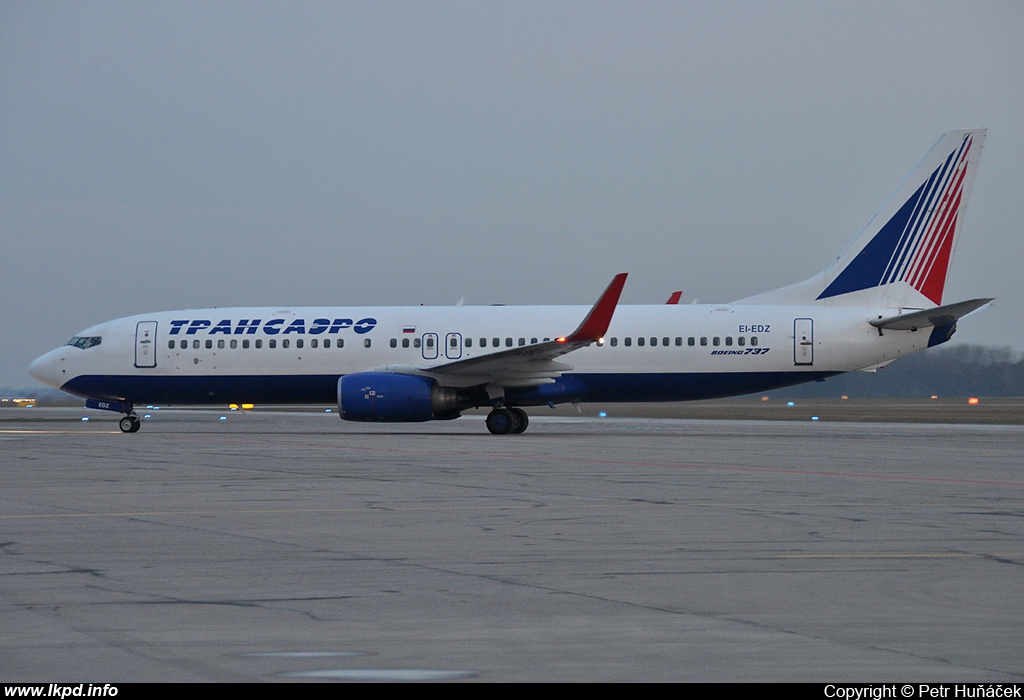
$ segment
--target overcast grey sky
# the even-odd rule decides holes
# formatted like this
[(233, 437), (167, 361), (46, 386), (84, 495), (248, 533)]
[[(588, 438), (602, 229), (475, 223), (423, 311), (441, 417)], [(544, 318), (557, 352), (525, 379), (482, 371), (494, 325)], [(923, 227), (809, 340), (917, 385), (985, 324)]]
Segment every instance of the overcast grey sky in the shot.
[(944, 300), (997, 296), (996, 306), (962, 322), (955, 341), (1024, 347), (1021, 221), (1024, 196), (1024, 3), (946, 2), (623, 2), (195, 2), (0, 3), (0, 386), (38, 386), (27, 374), (28, 362), (93, 323), (146, 311), (232, 305), (408, 304), (591, 303), (617, 271), (631, 272), (623, 303), (661, 303), (677, 288), (685, 301), (729, 301), (806, 278), (825, 267), (843, 249), (944, 131), (962, 126), (990, 128)]

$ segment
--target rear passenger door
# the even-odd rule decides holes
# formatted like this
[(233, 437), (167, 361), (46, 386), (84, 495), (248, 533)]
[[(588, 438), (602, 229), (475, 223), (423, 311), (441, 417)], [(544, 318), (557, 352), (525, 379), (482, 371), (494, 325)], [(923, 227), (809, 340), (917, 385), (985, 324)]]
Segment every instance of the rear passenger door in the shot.
[(799, 318), (794, 320), (794, 364), (799, 365), (808, 366), (813, 365), (813, 320), (809, 318)]

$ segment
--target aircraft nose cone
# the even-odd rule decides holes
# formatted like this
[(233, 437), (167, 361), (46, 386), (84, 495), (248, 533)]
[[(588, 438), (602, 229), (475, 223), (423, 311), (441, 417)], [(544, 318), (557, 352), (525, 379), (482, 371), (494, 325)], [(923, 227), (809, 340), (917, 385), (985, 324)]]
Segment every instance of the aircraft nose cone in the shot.
[(59, 388), (59, 384), (57, 374), (57, 351), (52, 351), (41, 356), (32, 362), (29, 367), (29, 373), (37, 380), (52, 387)]

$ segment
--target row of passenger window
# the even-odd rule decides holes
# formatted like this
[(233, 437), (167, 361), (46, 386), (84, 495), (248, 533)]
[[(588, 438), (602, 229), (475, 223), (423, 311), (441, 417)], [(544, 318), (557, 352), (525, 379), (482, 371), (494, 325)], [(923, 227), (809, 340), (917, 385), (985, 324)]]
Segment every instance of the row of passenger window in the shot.
[[(673, 339), (669, 337), (649, 337), (637, 337), (635, 341), (637, 346), (644, 347), (648, 345), (652, 347), (661, 346), (668, 347), (673, 344), (679, 347), (683, 346), (683, 337), (678, 336)], [(697, 345), (706, 346), (710, 344), (717, 347), (722, 345), (723, 341), (725, 346), (733, 346), (734, 338), (730, 336), (723, 337), (702, 337), (698, 338), (690, 336), (686, 340), (686, 344), (691, 347)], [(527, 344), (525, 338), (518, 338), (517, 344), (512, 337), (505, 337), (504, 346), (511, 349), (514, 345), (523, 346)], [(741, 336), (734, 339), (737, 346), (744, 347), (748, 341), (746, 337)], [(496, 348), (502, 347), (502, 340), (496, 337), (491, 339), (490, 346)], [(634, 342), (633, 337), (623, 337), (622, 344), (626, 347), (631, 347)], [(611, 337), (607, 343), (612, 347), (617, 347), (619, 343), (619, 337)], [(449, 343), (453, 348), (458, 346), (458, 336), (449, 336)], [(484, 348), (488, 347), (488, 338), (479, 338), (479, 347)], [(755, 335), (749, 338), (749, 346), (757, 346), (759, 341)], [(474, 339), (467, 337), (465, 341), (465, 348), (472, 348)], [(427, 347), (433, 347), (434, 342), (433, 338), (428, 336), (427, 341)], [(398, 344), (397, 339), (392, 338), (389, 345), (394, 349)], [(409, 348), (409, 339), (405, 338), (402, 342), (402, 347)], [(538, 343), (538, 337), (530, 338), (529, 345)], [(414, 341), (413, 347), (420, 347), (420, 341), (417, 337)], [(543, 338), (543, 342), (547, 342), (550, 338)]]
[[(495, 336), (491, 341), (490, 346), (496, 348), (501, 347), (501, 339)], [(488, 347), (488, 338), (479, 338), (479, 347), (484, 348)], [(505, 347), (513, 347), (513, 338), (507, 336), (504, 340)], [(467, 337), (465, 340), (465, 346), (472, 349), (474, 338)], [(518, 346), (524, 346), (527, 344), (525, 338), (518, 338)], [(530, 339), (529, 344), (538, 344), (538, 338), (534, 337)], [(542, 342), (547, 342), (551, 339), (545, 337)]]
[[(228, 340), (218, 339), (215, 346), (219, 349), (234, 349), (263, 348), (263, 339), (234, 339)], [(635, 340), (638, 347), (661, 345), (667, 347), (673, 344), (671, 337), (654, 338), (638, 337)], [(211, 338), (204, 342), (194, 338), (191, 342), (192, 349), (213, 349), (215, 343)], [(699, 346), (706, 346), (710, 344), (717, 347), (722, 345), (723, 337), (699, 337)], [(313, 338), (309, 342), (310, 348), (332, 348), (332, 339), (326, 338), (322, 340)], [(421, 348), (421, 338), (401, 338), (402, 348)], [(189, 349), (189, 340), (171, 340), (167, 343), (169, 349)], [(622, 338), (622, 342), (625, 347), (632, 347), (634, 340), (631, 336)], [(333, 347), (344, 348), (344, 338), (333, 339)], [(433, 335), (428, 335), (425, 341), (428, 348), (434, 347), (435, 341)], [(449, 342), (452, 348), (458, 347), (458, 336), (449, 336)], [(741, 335), (735, 339), (737, 345), (741, 347), (746, 345), (747, 339)], [(491, 347), (500, 348), (502, 343), (500, 338), (491, 338)], [(687, 338), (686, 344), (691, 347), (698, 344), (698, 339), (692, 336)], [(277, 347), (278, 339), (267, 339), (267, 347), (273, 349)], [(607, 343), (612, 347), (617, 347), (619, 343), (618, 337), (611, 337)], [(504, 340), (505, 347), (514, 347), (514, 339), (507, 336)], [(281, 347), (286, 349), (291, 347), (291, 339), (281, 339)], [(724, 339), (724, 346), (733, 346), (734, 338), (727, 335)], [(295, 348), (300, 349), (304, 348), (304, 339), (295, 339)], [(478, 345), (482, 348), (488, 347), (488, 339), (480, 337)], [(674, 339), (674, 346), (683, 346), (683, 338), (677, 335)], [(755, 335), (749, 338), (749, 346), (757, 346), (759, 341)], [(397, 348), (399, 343), (398, 339), (390, 338), (390, 348)], [(472, 348), (474, 339), (466, 337), (465, 348)], [(365, 338), (362, 345), (367, 348), (371, 347), (373, 339)], [(518, 346), (526, 346), (526, 338), (518, 338)], [(530, 344), (536, 344), (539, 339), (531, 337)], [(543, 338), (544, 343), (550, 338)]]
[[(707, 346), (709, 343), (714, 346), (721, 346), (724, 339), (724, 346), (733, 346), (734, 338), (730, 336), (722, 337), (698, 337), (687, 337), (686, 344), (691, 347), (696, 345)], [(652, 347), (659, 346), (659, 337), (637, 337), (636, 346), (643, 347), (648, 344)], [(747, 343), (747, 337), (740, 336), (735, 339), (737, 345), (743, 348)], [(660, 345), (667, 347), (671, 345), (673, 341), (668, 337), (661, 337)], [(623, 346), (630, 347), (633, 343), (633, 337), (624, 337)], [(683, 346), (683, 338), (678, 336), (674, 338), (674, 346)], [(749, 338), (750, 346), (758, 346), (758, 337), (754, 336)], [(612, 337), (609, 341), (610, 346), (614, 347), (618, 346), (618, 338)]]
[[(453, 334), (448, 339), (450, 347), (457, 348), (459, 343), (459, 337)], [(426, 348), (433, 348), (435, 344), (435, 338), (429, 333), (425, 340)], [(498, 348), (502, 346), (502, 338), (495, 337), (490, 340), (491, 347)], [(474, 339), (467, 336), (464, 340), (464, 346), (471, 349), (474, 345)], [(505, 347), (513, 347), (515, 343), (513, 338), (507, 336), (504, 340)], [(421, 348), (421, 338), (412, 338), (411, 346), (415, 348)], [(489, 343), (487, 338), (479, 338), (479, 348), (487, 348)], [(401, 345), (404, 349), (410, 347), (410, 338), (401, 338)], [(390, 347), (394, 348), (398, 347), (399, 341), (395, 338), (390, 338)], [(518, 338), (518, 347), (527, 345), (525, 338)], [(537, 344), (539, 339), (535, 337), (530, 339), (530, 344)], [(543, 338), (544, 342), (549, 342), (550, 338)]]

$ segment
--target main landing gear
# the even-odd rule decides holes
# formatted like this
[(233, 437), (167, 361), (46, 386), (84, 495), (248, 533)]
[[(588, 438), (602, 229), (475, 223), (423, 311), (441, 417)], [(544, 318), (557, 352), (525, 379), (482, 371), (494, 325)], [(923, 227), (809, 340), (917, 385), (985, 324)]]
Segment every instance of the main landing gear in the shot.
[(125, 433), (133, 433), (138, 432), (141, 426), (141, 422), (138, 416), (134, 413), (130, 413), (121, 419), (119, 423), (120, 430)]
[(500, 435), (509, 434), (522, 434), (527, 428), (530, 421), (525, 411), (517, 407), (500, 407), (491, 411), (486, 418), (486, 426), (491, 433)]

